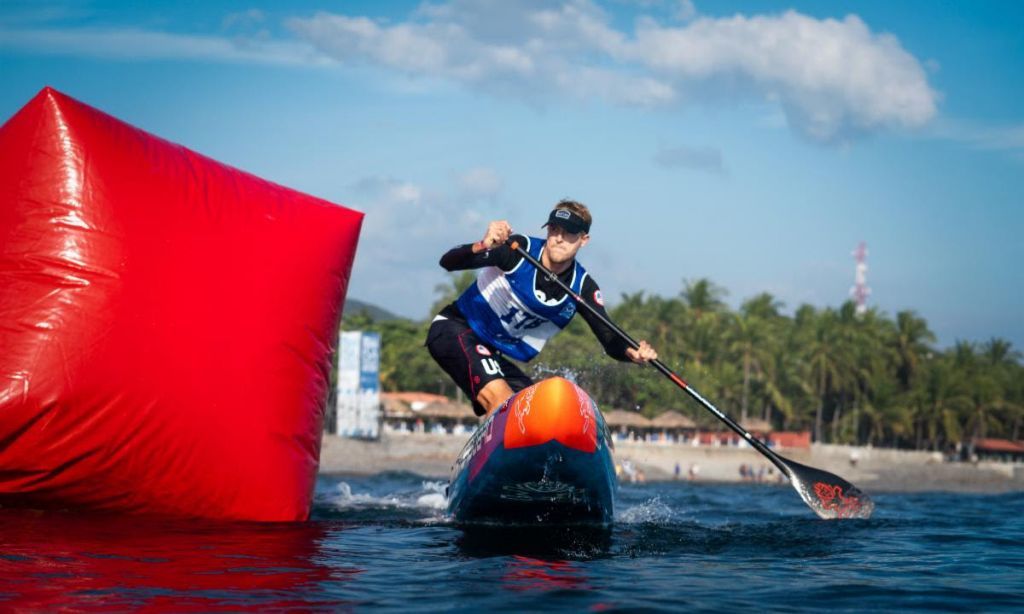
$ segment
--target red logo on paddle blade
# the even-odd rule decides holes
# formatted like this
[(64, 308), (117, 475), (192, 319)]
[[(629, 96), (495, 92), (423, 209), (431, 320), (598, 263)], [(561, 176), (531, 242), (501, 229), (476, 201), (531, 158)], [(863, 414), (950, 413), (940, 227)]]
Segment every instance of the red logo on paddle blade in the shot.
[(837, 485), (829, 484), (822, 482), (816, 482), (813, 487), (815, 494), (821, 503), (823, 508), (834, 512), (838, 518), (851, 517), (857, 514), (861, 507), (861, 503), (857, 496), (846, 496), (842, 487)]

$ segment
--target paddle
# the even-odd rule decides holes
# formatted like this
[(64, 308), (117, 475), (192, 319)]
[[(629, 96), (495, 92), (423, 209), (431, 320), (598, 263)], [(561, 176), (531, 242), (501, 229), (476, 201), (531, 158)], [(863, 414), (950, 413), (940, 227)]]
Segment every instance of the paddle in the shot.
[[(773, 451), (708, 401), (658, 359), (649, 363), (733, 430), (742, 437), (755, 449), (770, 460), (789, 480), (806, 504), (822, 519), (869, 518), (874, 509), (874, 503), (868, 496), (846, 480), (828, 472), (800, 464), (784, 458)], [(640, 344), (619, 327), (602, 315), (515, 241), (510, 241), (508, 245), (570, 295), (578, 306), (585, 308), (636, 350)]]

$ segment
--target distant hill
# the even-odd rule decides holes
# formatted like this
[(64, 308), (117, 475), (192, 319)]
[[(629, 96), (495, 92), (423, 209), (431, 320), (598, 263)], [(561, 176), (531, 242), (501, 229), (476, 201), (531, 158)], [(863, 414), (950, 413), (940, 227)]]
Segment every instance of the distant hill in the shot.
[(355, 299), (347, 298), (344, 307), (344, 315), (352, 315), (365, 312), (376, 322), (394, 320), (405, 320), (406, 318), (396, 315), (378, 306)]

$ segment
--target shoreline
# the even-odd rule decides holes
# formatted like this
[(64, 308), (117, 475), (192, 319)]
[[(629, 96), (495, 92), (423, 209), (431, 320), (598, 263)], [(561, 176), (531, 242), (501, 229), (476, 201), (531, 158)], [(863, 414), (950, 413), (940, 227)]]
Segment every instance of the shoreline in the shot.
[[(944, 461), (938, 453), (822, 444), (813, 444), (810, 449), (783, 449), (779, 452), (788, 459), (835, 473), (868, 492), (945, 492), (995, 494), (1024, 491), (1024, 464), (988, 462), (970, 463)], [(615, 443), (616, 464), (630, 464), (649, 481), (682, 481), (698, 484), (744, 483), (758, 485), (786, 484), (769, 461), (751, 448), (706, 447), (621, 441)], [(454, 462), (468, 437), (422, 433), (402, 434), (384, 433), (379, 441), (365, 441), (324, 434), (322, 441), (319, 473), (326, 475), (370, 475), (392, 471), (406, 471), (431, 479), (448, 479)], [(747, 465), (754, 475), (763, 474), (762, 481), (741, 478), (740, 468)], [(694, 465), (697, 470), (693, 480), (688, 477)], [(676, 464), (680, 473), (676, 479)]]

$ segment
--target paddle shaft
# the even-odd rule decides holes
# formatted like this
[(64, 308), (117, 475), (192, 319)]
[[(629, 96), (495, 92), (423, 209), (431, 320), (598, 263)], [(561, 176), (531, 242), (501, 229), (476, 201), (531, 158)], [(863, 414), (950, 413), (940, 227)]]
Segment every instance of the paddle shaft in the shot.
[[(707, 400), (660, 360), (656, 359), (649, 363), (724, 423), (732, 430), (742, 437), (753, 447), (772, 462), (787, 477), (791, 477), (791, 470), (781, 458), (758, 439), (754, 437), (737, 423)], [(612, 330), (636, 350), (641, 346), (633, 337), (594, 308), (516, 242), (512, 241), (509, 246), (570, 295), (578, 305), (586, 309), (601, 322)]]

